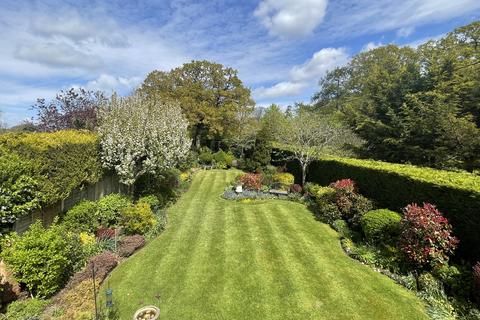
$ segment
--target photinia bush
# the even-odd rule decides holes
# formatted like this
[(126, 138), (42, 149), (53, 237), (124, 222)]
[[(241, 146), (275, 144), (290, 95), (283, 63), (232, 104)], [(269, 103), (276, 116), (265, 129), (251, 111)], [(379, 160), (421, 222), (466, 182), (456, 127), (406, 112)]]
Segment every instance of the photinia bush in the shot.
[(239, 179), (245, 189), (250, 190), (260, 190), (262, 186), (261, 181), (262, 181), (261, 176), (260, 174), (252, 173), (247, 173), (243, 175)]
[(419, 266), (442, 264), (448, 261), (449, 256), (453, 253), (458, 244), (459, 240), (452, 235), (452, 227), (446, 218), (437, 210), (435, 206), (429, 203), (424, 203), (423, 208), (414, 203), (404, 208), (404, 215), (401, 222), (400, 247), (410, 261)]
[(357, 192), (357, 187), (355, 181), (354, 181), (351, 179), (343, 179), (330, 183), (330, 185), (329, 186), (335, 189), (343, 191), (348, 193), (352, 193)]

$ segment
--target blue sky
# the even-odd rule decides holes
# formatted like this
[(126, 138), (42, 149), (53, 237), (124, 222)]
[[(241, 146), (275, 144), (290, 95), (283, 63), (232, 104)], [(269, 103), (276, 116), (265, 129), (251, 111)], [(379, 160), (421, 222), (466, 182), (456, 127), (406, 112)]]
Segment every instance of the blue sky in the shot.
[(397, 1), (375, 0), (288, 0), (208, 1), (156, 0), (90, 1), (43, 1), (1, 0), (0, 6), (0, 110), (7, 125), (14, 125), (32, 116), (31, 106), (38, 97), (51, 98), (60, 90), (74, 86), (128, 94), (154, 69), (168, 70), (194, 59), (206, 59), (236, 68), (245, 84), (252, 89), (253, 96), (258, 105), (277, 103), (284, 106), (296, 102), (308, 102), (317, 88), (318, 81), (326, 71), (346, 63), (355, 53), (389, 43), (415, 46), (430, 39), (439, 37), (458, 26), (480, 19), (480, 0), (407, 0)]

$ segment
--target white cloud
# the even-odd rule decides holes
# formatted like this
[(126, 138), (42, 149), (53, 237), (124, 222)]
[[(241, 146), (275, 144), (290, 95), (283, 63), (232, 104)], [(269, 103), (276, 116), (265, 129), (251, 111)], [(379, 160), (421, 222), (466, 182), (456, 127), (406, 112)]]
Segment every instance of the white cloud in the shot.
[(138, 77), (124, 78), (126, 77), (117, 77), (107, 74), (102, 74), (96, 79), (88, 82), (84, 87), (89, 90), (97, 90), (104, 91), (110, 93), (114, 91), (122, 93), (126, 92), (131, 91), (141, 83), (142, 78)]
[(332, 1), (329, 7), (329, 13), (324, 23), (326, 26), (323, 31), (325, 35), (332, 36), (348, 36), (352, 34), (358, 35), (381, 32), (400, 29), (399, 33), (406, 34), (413, 32), (414, 28), (431, 23), (436, 23), (467, 15), (472, 13), (480, 9), (480, 1), (476, 0), (404, 0), (400, 1), (382, 0), (370, 1), (372, 0), (357, 0), (353, 5), (351, 1), (345, 0), (340, 0), (336, 1)]
[(404, 38), (409, 36), (414, 32), (415, 28), (412, 26), (406, 26), (408, 27), (403, 27), (398, 30), (397, 32), (397, 36), (400, 37)]
[(384, 46), (384, 44), (380, 42), (376, 43), (374, 42), (370, 42), (368, 43), (362, 47), (361, 52), (364, 52), (375, 49), (379, 47)]
[(274, 98), (287, 96), (296, 95), (300, 94), (305, 87), (306, 87), (305, 83), (285, 81), (286, 82), (281, 82), (271, 87), (265, 88), (266, 87), (261, 87), (253, 91), (254, 96), (259, 99)]
[(313, 54), (312, 58), (308, 60), (303, 64), (292, 67), (290, 71), (290, 80), (281, 82), (267, 88), (261, 87), (253, 92), (254, 96), (259, 99), (272, 98), (297, 95), (301, 94), (306, 89), (315, 85), (319, 79), (329, 71), (348, 62), (349, 57), (345, 48), (324, 48)]
[(273, 35), (287, 38), (291, 38), (308, 35), (322, 22), (326, 11), (328, 0), (262, 0), (253, 13), (269, 31)]
[(80, 15), (78, 11), (74, 10), (65, 10), (54, 16), (39, 16), (34, 18), (30, 24), (30, 30), (37, 34), (48, 38), (55, 37), (63, 37), (76, 42), (98, 42), (111, 47), (123, 47), (128, 45), (128, 38), (122, 31), (114, 21), (107, 17), (98, 18), (94, 17), (87, 18)]
[(26, 61), (44, 64), (53, 67), (75, 67), (91, 69), (99, 68), (102, 64), (101, 58), (95, 55), (85, 53), (81, 51), (73, 46), (63, 42), (58, 43), (50, 42), (45, 42), (43, 43), (37, 43), (29, 45), (20, 45), (15, 52), (15, 57)]
[(300, 81), (306, 81), (314, 79), (318, 80), (318, 78), (324, 75), (327, 71), (331, 70), (340, 65), (345, 64), (348, 60), (348, 55), (345, 48), (324, 48), (314, 54), (312, 58), (303, 64), (299, 66), (294, 66), (291, 71), (291, 76), (292, 80), (299, 82)]

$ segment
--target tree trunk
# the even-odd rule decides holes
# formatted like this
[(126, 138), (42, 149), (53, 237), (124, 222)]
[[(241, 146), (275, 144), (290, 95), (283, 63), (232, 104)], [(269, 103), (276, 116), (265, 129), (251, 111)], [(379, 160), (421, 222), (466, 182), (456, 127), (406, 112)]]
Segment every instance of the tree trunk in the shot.
[(301, 164), (302, 172), (302, 187), (304, 187), (306, 182), (306, 175), (307, 163), (303, 163)]

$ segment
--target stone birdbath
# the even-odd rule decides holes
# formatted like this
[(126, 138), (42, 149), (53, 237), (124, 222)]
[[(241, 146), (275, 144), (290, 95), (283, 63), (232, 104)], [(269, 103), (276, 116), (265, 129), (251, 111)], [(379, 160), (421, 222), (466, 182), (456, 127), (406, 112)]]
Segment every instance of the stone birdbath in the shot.
[(158, 307), (154, 306), (146, 306), (136, 311), (136, 312), (133, 318), (133, 320), (155, 320), (159, 318), (160, 314), (160, 310)]

